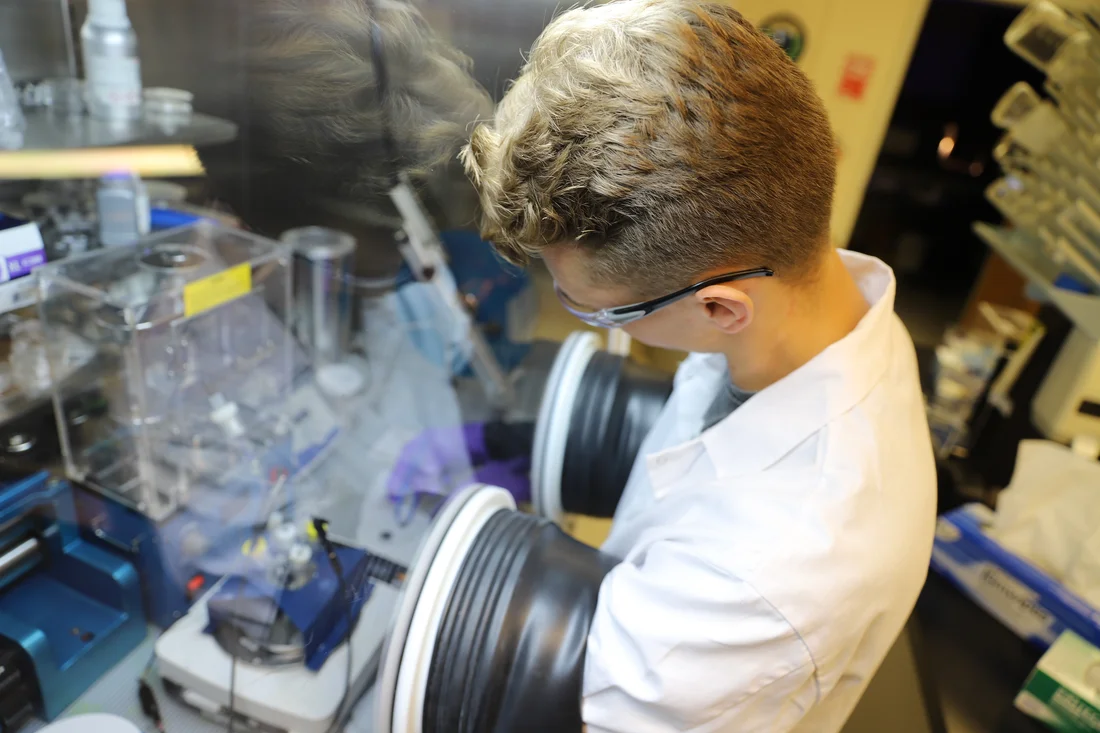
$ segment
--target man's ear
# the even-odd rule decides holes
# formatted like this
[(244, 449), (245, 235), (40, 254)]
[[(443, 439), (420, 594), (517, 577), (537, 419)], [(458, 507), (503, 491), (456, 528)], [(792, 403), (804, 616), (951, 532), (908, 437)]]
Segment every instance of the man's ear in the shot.
[(754, 315), (754, 303), (747, 294), (735, 287), (728, 285), (714, 285), (698, 292), (695, 296), (696, 301), (703, 309), (711, 324), (725, 334), (732, 335), (741, 331), (751, 323)]

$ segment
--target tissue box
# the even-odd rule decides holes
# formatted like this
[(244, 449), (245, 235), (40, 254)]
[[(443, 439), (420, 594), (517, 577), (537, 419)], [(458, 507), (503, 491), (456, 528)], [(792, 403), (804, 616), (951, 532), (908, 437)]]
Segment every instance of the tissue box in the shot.
[(1001, 546), (984, 532), (983, 528), (992, 522), (993, 512), (983, 505), (971, 504), (944, 515), (938, 521), (931, 565), (933, 569), (953, 582), (977, 603), (1021, 637), (1042, 648), (1050, 647), (1064, 631), (1072, 631), (1094, 646), (1100, 646), (1100, 612), (1050, 576)]
[(1015, 702), (1016, 708), (1041, 721), (1053, 730), (1062, 733), (1100, 733), (1100, 650), (1071, 632), (1064, 632), (1044, 655), (1025, 683)]

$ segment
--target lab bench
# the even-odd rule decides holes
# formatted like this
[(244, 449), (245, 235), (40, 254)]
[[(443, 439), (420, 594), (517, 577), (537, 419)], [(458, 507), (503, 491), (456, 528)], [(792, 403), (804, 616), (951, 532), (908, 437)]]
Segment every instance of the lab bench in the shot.
[(1014, 699), (1043, 651), (1021, 639), (965, 596), (948, 581), (931, 572), (918, 604), (915, 616), (921, 628), (927, 674), (935, 680), (949, 733), (1040, 733), (1048, 729), (1014, 708)]

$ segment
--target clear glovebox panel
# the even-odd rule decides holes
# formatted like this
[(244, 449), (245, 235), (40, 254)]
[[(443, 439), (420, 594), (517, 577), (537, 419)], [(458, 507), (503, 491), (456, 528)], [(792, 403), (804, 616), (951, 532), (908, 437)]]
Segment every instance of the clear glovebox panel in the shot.
[(285, 317), (292, 305), (289, 257), (285, 249), (273, 241), (206, 222), (150, 236), (133, 246), (100, 250), (49, 266), (40, 273), (40, 315), (47, 340), (74, 344), (94, 354), (80, 381), (55, 380), (55, 405), (67, 472), (73, 479), (133, 506), (156, 521), (169, 515), (195, 492), (209, 492), (221, 502), (255, 495), (255, 479), (290, 470), (289, 429), (283, 410), (300, 356)]

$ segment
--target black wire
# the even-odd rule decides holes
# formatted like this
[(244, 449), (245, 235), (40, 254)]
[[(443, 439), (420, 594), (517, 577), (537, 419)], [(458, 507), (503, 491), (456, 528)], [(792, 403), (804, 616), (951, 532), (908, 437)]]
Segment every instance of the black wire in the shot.
[[(353, 670), (351, 632), (352, 634), (352, 602), (350, 596), (345, 596), (345, 609), (347, 628), (345, 636), (345, 642), (347, 646), (345, 681), (345, 688), (328, 733), (335, 733), (339, 730), (345, 707), (351, 692)], [(347, 594), (346, 584), (341, 580), (342, 591)]]
[[(339, 728), (342, 712), (347, 703), (351, 691), (353, 671), (353, 666), (351, 636), (353, 628), (352, 597), (344, 577), (342, 564), (327, 533), (328, 521), (314, 518), (313, 523), (315, 531), (337, 578), (338, 588), (345, 601), (346, 629), (344, 636), (347, 648), (345, 688), (328, 733), (336, 733)], [(235, 733), (235, 685), (238, 658), (234, 649), (229, 650), (231, 661), (231, 671), (229, 687), (227, 733)], [(243, 591), (243, 582), (238, 589), (238, 601)], [(253, 540), (262, 533), (258, 527)], [(282, 590), (286, 590), (287, 579)]]
[[(227, 721), (227, 733), (234, 733), (235, 727), (235, 685), (237, 669), (237, 657), (235, 645), (230, 645), (228, 651), (231, 659), (230, 678), (228, 694)], [(236, 597), (234, 604), (239, 603), (244, 589), (244, 585), (243, 578), (238, 587)], [(251, 541), (254, 545), (260, 535), (260, 531), (255, 531)]]
[(143, 713), (154, 725), (155, 730), (159, 733), (165, 733), (165, 726), (163, 717), (156, 694), (150, 681), (150, 676), (155, 660), (155, 649), (150, 655), (149, 659), (138, 681), (138, 693), (139, 703)]
[(139, 702), (144, 715), (153, 722), (155, 730), (159, 733), (165, 733), (165, 728), (162, 715), (159, 708), (159, 705), (152, 687), (145, 679), (139, 680)]
[(343, 569), (334, 545), (327, 535), (328, 522), (322, 519), (314, 518), (313, 523), (318, 539), (325, 551), (330, 564), (337, 577), (339, 591), (345, 600), (346, 628), (344, 640), (347, 646), (345, 688), (328, 733), (336, 733), (339, 729), (343, 712), (351, 692), (353, 672), (352, 651), (352, 645), (351, 640), (353, 628), (353, 600), (345, 579)]
[(235, 729), (235, 716), (234, 712), (235, 702), (235, 682), (237, 667), (237, 656), (234, 650), (230, 651), (231, 663), (231, 673), (229, 687), (227, 733), (232, 733)]
[[(235, 727), (235, 687), (237, 668), (237, 657), (235, 645), (230, 645), (229, 652), (231, 660), (230, 677), (228, 693), (227, 722), (227, 733), (234, 733)], [(237, 595), (235, 603), (239, 603), (241, 597), (244, 589), (243, 578), (237, 590)], [(251, 540), (254, 545), (260, 533), (256, 532)]]
[[(231, 662), (231, 675), (229, 689), (228, 714), (229, 718), (227, 726), (227, 733), (233, 733), (235, 729), (235, 687), (236, 671), (238, 658), (235, 652), (235, 644), (230, 652)], [(269, 623), (266, 630), (267, 637), (264, 641), (265, 644), (269, 642), (273, 627), (277, 620), (279, 611), (279, 603), (289, 587), (290, 576), (288, 572), (285, 577)], [(243, 594), (245, 583), (243, 577), (237, 592), (236, 602), (238, 602)], [(252, 541), (254, 543), (262, 533), (258, 528), (254, 533)]]
[[(227, 725), (227, 733), (235, 733), (235, 688), (238, 657), (236, 653), (236, 645), (230, 645), (228, 650), (231, 660), (230, 679), (228, 692)], [(254, 545), (261, 536), (266, 527), (258, 525), (254, 527), (250, 544)], [(244, 591), (246, 582), (242, 576), (237, 589), (234, 605), (239, 603)], [(274, 616), (268, 626), (268, 634), (275, 621)], [(278, 614), (278, 603), (276, 603), (276, 609), (272, 614)]]

